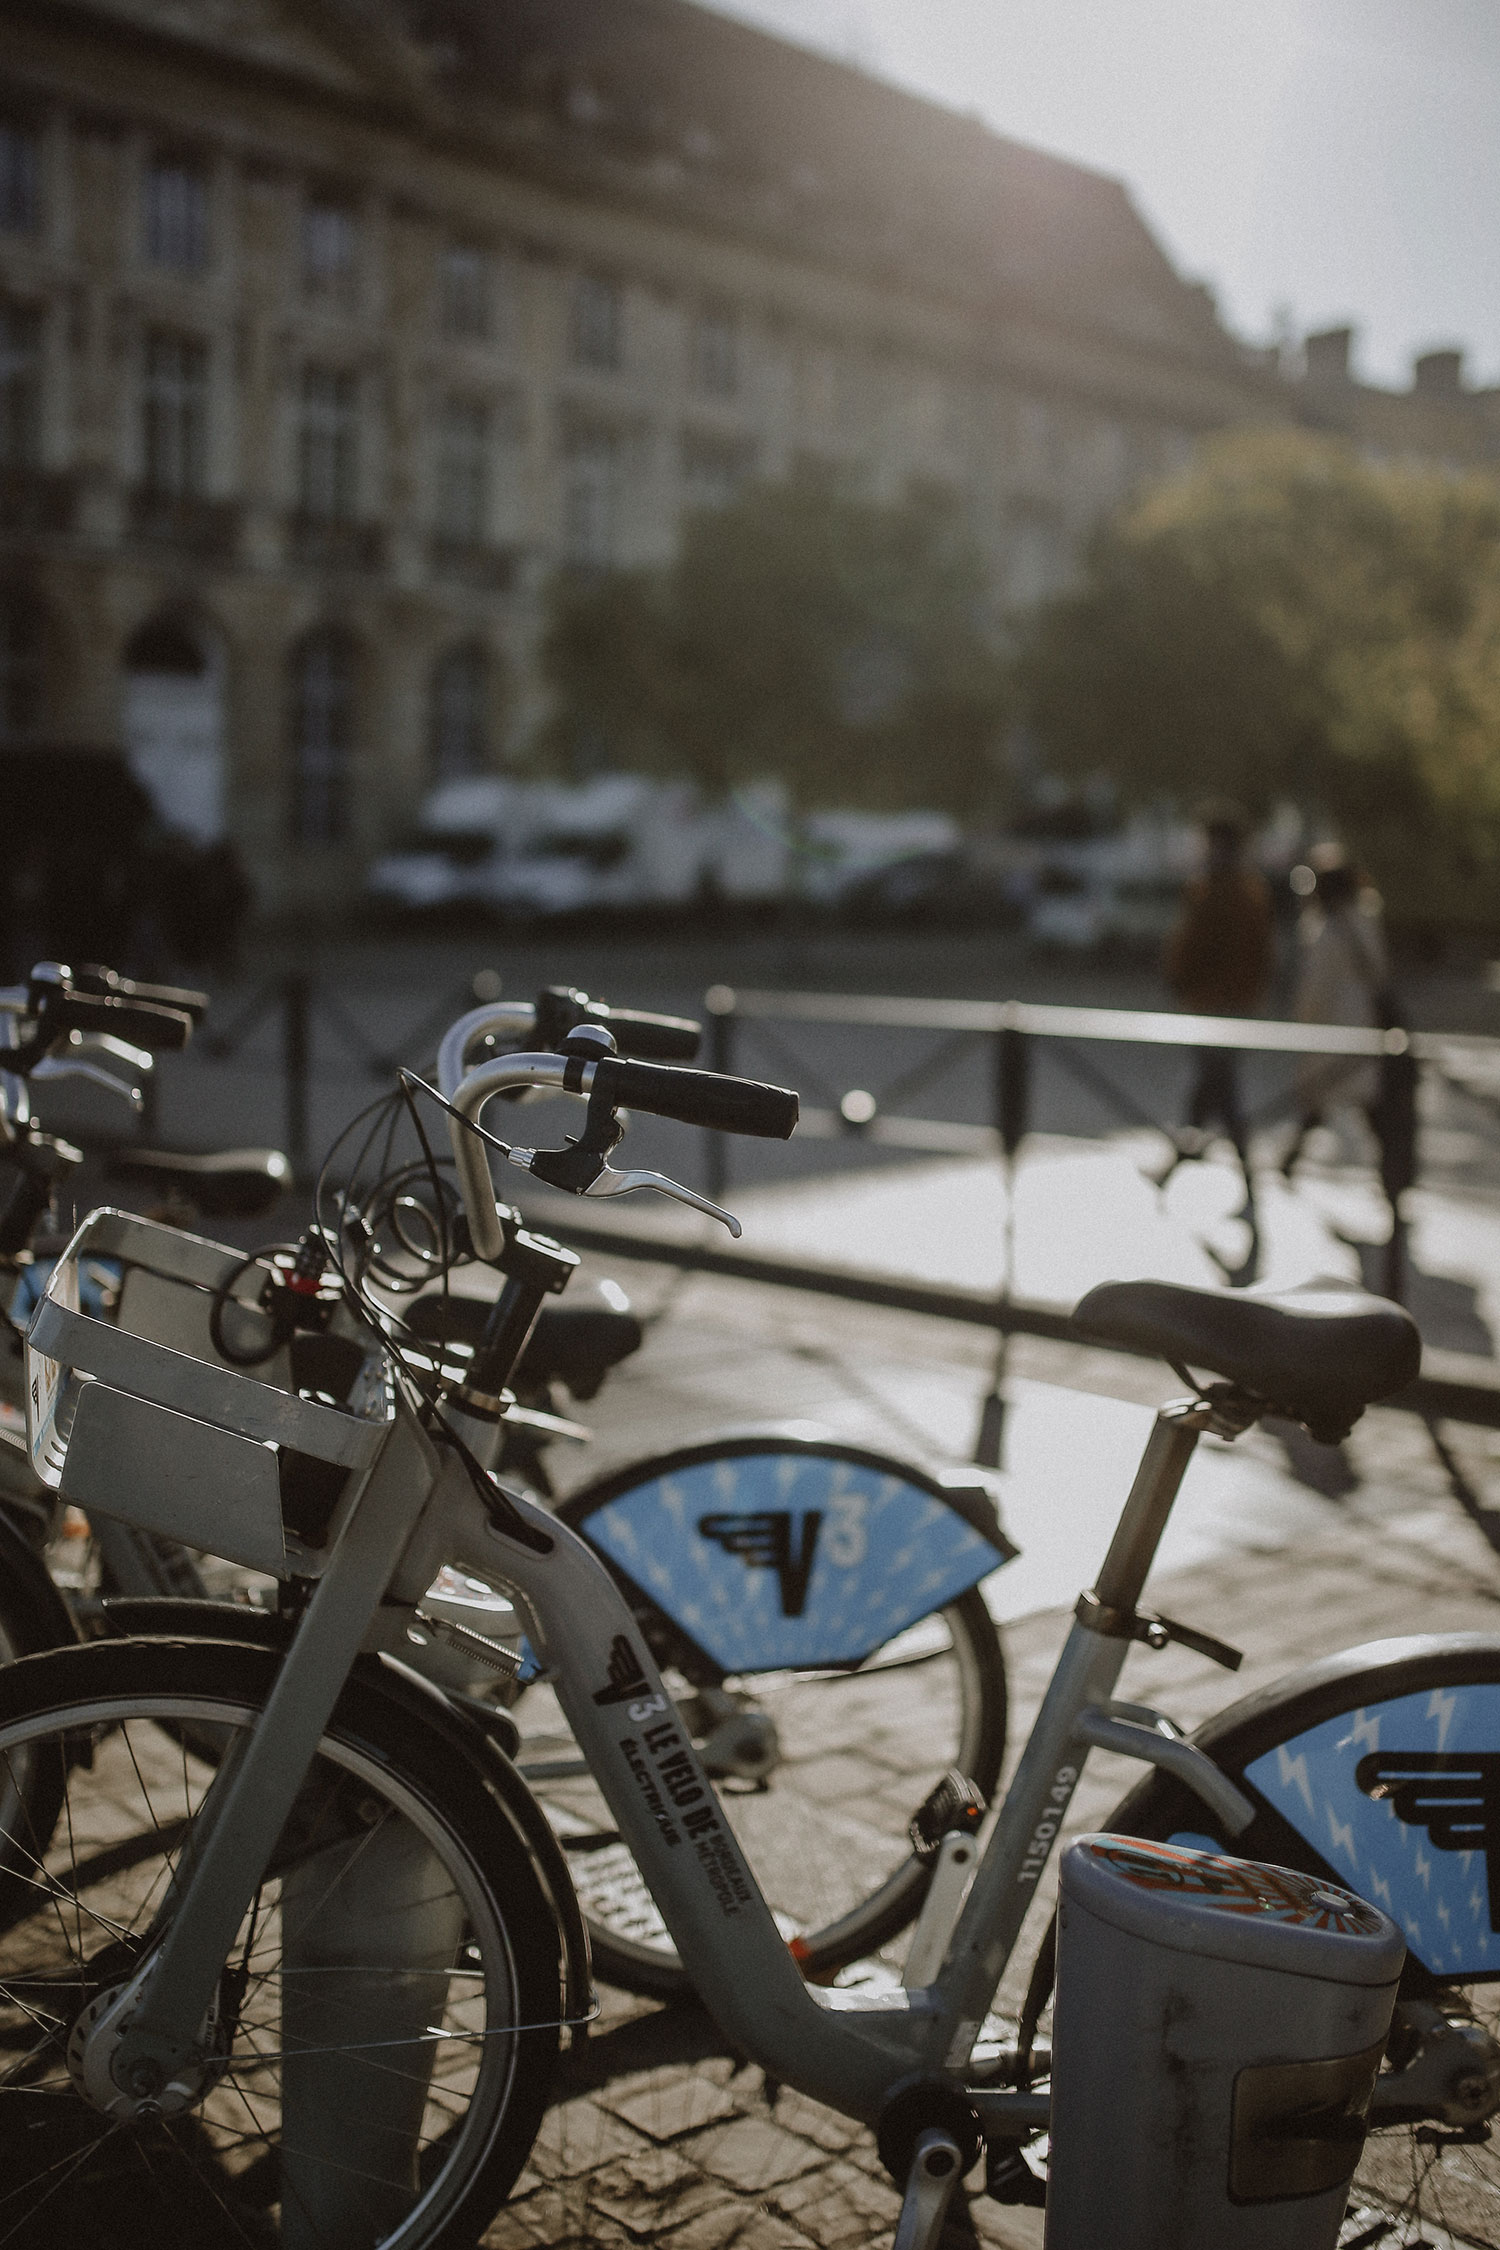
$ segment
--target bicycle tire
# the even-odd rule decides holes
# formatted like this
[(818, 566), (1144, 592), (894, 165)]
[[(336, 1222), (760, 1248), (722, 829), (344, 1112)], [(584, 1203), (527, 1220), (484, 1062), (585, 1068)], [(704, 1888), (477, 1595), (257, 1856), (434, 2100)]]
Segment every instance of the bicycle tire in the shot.
[(87, 2239), (99, 2250), (204, 2250), (249, 2242), (270, 2250), (468, 2250), (494, 2217), (529, 2152), (548, 2096), (562, 2015), (558, 1925), (520, 1837), (493, 1791), (417, 1714), (359, 1681), (346, 1686), (220, 1984), (218, 2041), (181, 2114), (114, 2124), (79, 2091), (67, 2054), (85, 2008), (127, 1975), (214, 1773), (189, 1747), (194, 1730), (215, 1728), (222, 1742), (257, 1719), (278, 1667), (275, 1653), (222, 1643), (143, 1640), (89, 1645), (30, 1658), (0, 1672), (0, 1761), (21, 1750), (61, 1771), (66, 1815), (28, 1874), (0, 1876), (0, 2039), (10, 2064), (0, 2081), (0, 2231), (15, 2250), (48, 2250), (60, 2240)]
[[(979, 1589), (973, 1587), (880, 1650), (857, 1672), (736, 1676), (729, 1684), (769, 1714), (792, 1752), (762, 1792), (719, 1792), (731, 1825), (808, 1978), (825, 1980), (891, 1944), (919, 1913), (931, 1874), (910, 1852), (905, 1825), (940, 1774), (956, 1766), (991, 1797), (998, 1782), (1006, 1747), (1007, 1689), (1001, 1640)], [(600, 1978), (643, 1996), (672, 2001), (693, 1990), (646, 1885), (590, 1780), (548, 1781), (536, 1734), (527, 1739), (525, 1701), (516, 1713), (524, 1728), (518, 1763), (564, 1842)], [(817, 1787), (846, 1759), (864, 1769), (882, 1729), (894, 1736), (883, 1787), (858, 1804), (822, 1801)], [(671, 1625), (658, 1613), (641, 1616), (670, 1688), (677, 1684)], [(910, 1710), (909, 1670), (938, 1665), (951, 1674), (952, 1686), (928, 1676), (929, 1723)], [(541, 1732), (540, 1747), (569, 1741), (559, 1715), (549, 1714), (554, 1733)], [(936, 1707), (952, 1706), (953, 1722), (939, 1740)], [(845, 1702), (846, 1718), (827, 1717), (836, 1696)], [(861, 1855), (883, 1854), (873, 1879)]]
[[(1461, 1748), (1500, 1760), (1500, 1636), (1464, 1634), (1368, 1644), (1312, 1665), (1215, 1716), (1193, 1738), (1257, 1805), (1252, 1826), (1232, 1840), (1185, 1785), (1158, 1771), (1138, 1782), (1103, 1826), (1126, 1834), (1204, 1844), (1244, 1857), (1295, 1866), (1366, 1895), (1403, 1925), (1409, 1948), (1401, 1998), (1435, 2003), (1452, 2017), (1475, 2021), (1500, 2046), (1500, 1906), (1484, 1898), (1484, 1872), (1462, 1874), (1466, 1862), (1418, 1834), (1415, 1854), (1403, 1826), (1353, 1778), (1362, 1758), (1414, 1755), (1426, 1763)], [(1436, 2226), (1445, 2241), (1500, 2250), (1500, 2147), (1417, 2141), (1420, 2122), (1372, 2130), (1355, 2182), (1344, 2242), (1379, 2240), (1385, 2250), (1415, 2250)], [(1444, 1889), (1456, 1875), (1465, 1924), (1480, 1920), (1471, 1898), (1489, 1909), (1490, 1929), (1462, 1930)], [(1450, 1930), (1494, 1960), (1480, 1973), (1463, 1950), (1453, 1950), (1450, 1970), (1440, 1958)], [(1500, 1884), (1500, 1833), (1491, 1849), (1492, 1883)], [(1328, 1842), (1326, 1857), (1308, 1831)], [(1426, 1858), (1425, 1890), (1416, 1862)]]

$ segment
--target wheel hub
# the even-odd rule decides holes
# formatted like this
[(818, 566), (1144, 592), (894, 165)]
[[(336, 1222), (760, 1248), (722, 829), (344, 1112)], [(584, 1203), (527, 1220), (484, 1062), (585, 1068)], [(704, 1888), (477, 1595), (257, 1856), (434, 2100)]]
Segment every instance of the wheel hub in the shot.
[(147, 2058), (137, 2063), (123, 2083), (113, 2073), (118, 2049), (136, 2011), (131, 2003), (135, 1979), (127, 1979), (101, 1987), (74, 2019), (66, 2050), (66, 2065), (77, 2092), (96, 2109), (119, 2123), (174, 2117), (197, 2105), (223, 2075), (228, 2059), (229, 2038), (216, 2004), (202, 2028), (201, 2039), (180, 2067), (170, 2074)]

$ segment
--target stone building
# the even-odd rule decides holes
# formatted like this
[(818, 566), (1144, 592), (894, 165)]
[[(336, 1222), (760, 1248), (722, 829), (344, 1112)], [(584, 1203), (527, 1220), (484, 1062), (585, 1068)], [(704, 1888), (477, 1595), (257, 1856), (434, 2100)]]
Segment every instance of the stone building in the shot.
[(168, 814), (203, 835), (234, 834), (270, 907), (303, 910), (347, 894), (364, 859), (406, 820), (428, 779), (522, 757), (538, 706), (532, 657), (542, 585), (559, 562), (641, 562), (668, 554), (682, 511), (812, 460), (881, 495), (923, 479), (962, 495), (1005, 600), (1022, 603), (1058, 580), (1088, 525), (1139, 481), (1185, 458), (1200, 432), (1282, 411), (1278, 382), (1221, 329), (1207, 294), (1178, 278), (1118, 184), (680, 0), (0, 0), (0, 737), (125, 743)]
[(1465, 382), (1462, 352), (1457, 347), (1429, 350), (1414, 358), (1410, 388), (1402, 392), (1361, 381), (1351, 363), (1356, 331), (1344, 325), (1307, 336), (1294, 381), (1293, 403), (1297, 418), (1308, 426), (1347, 438), (1371, 459), (1436, 465), (1455, 472), (1494, 468), (1500, 461), (1500, 389), (1475, 389)]

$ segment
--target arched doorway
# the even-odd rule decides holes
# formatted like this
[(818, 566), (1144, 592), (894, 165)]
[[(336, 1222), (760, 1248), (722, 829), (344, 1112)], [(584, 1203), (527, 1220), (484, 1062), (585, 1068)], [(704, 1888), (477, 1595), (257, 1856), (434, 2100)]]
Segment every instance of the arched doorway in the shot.
[(122, 734), (130, 765), (150, 795), (164, 824), (207, 844), (225, 836), (224, 652), (220, 635), (193, 619), (165, 612), (140, 627), (125, 650)]

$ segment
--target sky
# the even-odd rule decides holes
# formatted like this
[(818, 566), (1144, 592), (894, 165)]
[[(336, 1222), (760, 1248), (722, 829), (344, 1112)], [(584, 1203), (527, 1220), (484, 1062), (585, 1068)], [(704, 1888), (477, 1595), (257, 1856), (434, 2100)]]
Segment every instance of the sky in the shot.
[(1500, 384), (1500, 0), (708, 0), (723, 12), (819, 48), (955, 108), (975, 113), (996, 130), (1121, 177), (1181, 272), (1212, 287), (1226, 323), (1253, 342), (1348, 323), (1356, 327), (1355, 369), (1364, 379), (1405, 388), (1414, 352), (1462, 344), (1470, 381)]

